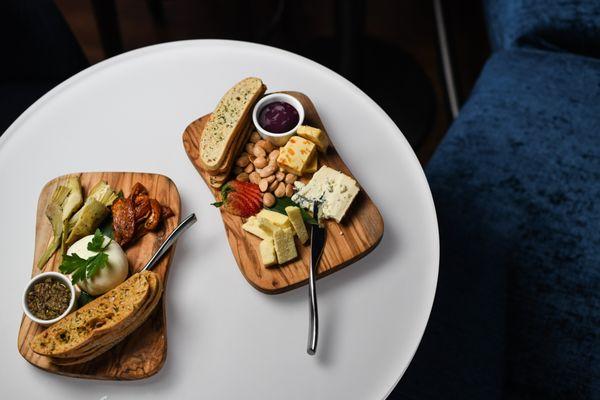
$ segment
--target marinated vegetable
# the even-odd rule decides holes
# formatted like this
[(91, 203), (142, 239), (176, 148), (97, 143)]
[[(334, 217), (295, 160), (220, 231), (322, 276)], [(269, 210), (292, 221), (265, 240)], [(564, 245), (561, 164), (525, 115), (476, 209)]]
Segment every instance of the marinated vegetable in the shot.
[(70, 218), (63, 236), (64, 239), (62, 245), (63, 253), (66, 252), (67, 248), (75, 242), (85, 236), (92, 234), (99, 227), (102, 222), (110, 213), (109, 206), (111, 206), (118, 196), (106, 182), (100, 180), (91, 190), (82, 208), (78, 211)]
[(77, 176), (72, 176), (66, 179), (65, 185), (58, 186), (51, 197), (51, 201), (46, 210), (46, 214), (50, 221), (53, 228), (53, 239), (46, 250), (38, 261), (38, 267), (41, 269), (46, 263), (59, 246), (64, 237), (67, 227), (69, 218), (83, 205), (83, 199), (81, 185)]
[(158, 229), (161, 222), (174, 215), (172, 211), (169, 207), (162, 205), (155, 199), (150, 198), (147, 189), (139, 182), (132, 187), (131, 193), (128, 198), (119, 198), (112, 207), (113, 221), (113, 229), (115, 241), (122, 246), (126, 246), (147, 233)]

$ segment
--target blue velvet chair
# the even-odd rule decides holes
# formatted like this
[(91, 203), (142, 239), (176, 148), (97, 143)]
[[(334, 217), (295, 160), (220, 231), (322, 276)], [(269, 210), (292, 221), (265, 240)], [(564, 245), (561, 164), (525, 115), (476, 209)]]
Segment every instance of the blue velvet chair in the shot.
[(426, 169), (438, 213), (442, 248), (438, 290), (429, 325), (418, 352), (391, 398), (426, 399), (600, 399), (600, 387), (600, 157), (600, 5), (599, 1), (551, 0), (489, 0), (484, 2), (493, 54), (487, 62), (469, 98)]

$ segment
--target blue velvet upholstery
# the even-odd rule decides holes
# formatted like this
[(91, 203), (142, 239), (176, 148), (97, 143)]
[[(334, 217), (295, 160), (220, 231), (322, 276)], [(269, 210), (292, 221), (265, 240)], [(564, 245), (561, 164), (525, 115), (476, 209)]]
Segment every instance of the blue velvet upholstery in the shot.
[[(600, 44), (598, 2), (550, 1), (527, 1), (487, 1), (491, 30), (498, 49), (489, 59), (470, 96), (426, 169), (437, 210), (441, 243), (441, 259), (438, 289), (430, 321), (419, 349), (392, 398), (409, 399), (600, 399), (600, 59), (594, 58), (594, 46)], [(552, 50), (539, 34), (542, 28), (562, 36), (563, 44), (585, 38), (592, 47), (577, 47), (577, 53)]]
[(485, 6), (488, 30), (491, 43), (493, 48), (498, 49), (502, 48), (506, 49), (529, 46), (542, 49), (558, 50), (596, 57), (600, 57), (600, 2), (596, 0), (484, 0)]

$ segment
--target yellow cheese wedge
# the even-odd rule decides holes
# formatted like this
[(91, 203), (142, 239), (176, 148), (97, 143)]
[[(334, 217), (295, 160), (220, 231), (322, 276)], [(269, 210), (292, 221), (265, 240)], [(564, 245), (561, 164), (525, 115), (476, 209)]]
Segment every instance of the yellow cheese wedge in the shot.
[(298, 136), (293, 136), (288, 141), (284, 147), (280, 148), (280, 153), (277, 160), (279, 167), (288, 172), (301, 176), (306, 166), (312, 159), (316, 151), (316, 145), (312, 142)]
[(307, 240), (308, 242), (309, 237), (301, 212), (299, 208), (294, 206), (289, 206), (285, 208), (285, 209), (293, 228), (301, 243), (305, 244)]
[(285, 215), (274, 211), (263, 209), (256, 215), (257, 219), (263, 218), (267, 220), (276, 226), (282, 228), (286, 228), (291, 226), (289, 220), (289, 218)]
[(325, 153), (329, 145), (329, 140), (324, 132), (320, 129), (305, 125), (302, 125), (297, 129), (296, 134), (316, 144), (319, 150), (323, 153)]
[(262, 261), (265, 266), (272, 266), (278, 264), (278, 260), (277, 260), (275, 248), (273, 239), (269, 238), (262, 241), (259, 246), (259, 249)]
[(315, 154), (311, 161), (309, 161), (304, 170), (303, 173), (313, 173), (317, 171), (318, 167), (318, 159), (317, 154)]
[(273, 234), (274, 245), (278, 262), (282, 264), (292, 260), (297, 257), (297, 251), (295, 245), (294, 238), (294, 234), (292, 228), (286, 228), (284, 229), (277, 229)]

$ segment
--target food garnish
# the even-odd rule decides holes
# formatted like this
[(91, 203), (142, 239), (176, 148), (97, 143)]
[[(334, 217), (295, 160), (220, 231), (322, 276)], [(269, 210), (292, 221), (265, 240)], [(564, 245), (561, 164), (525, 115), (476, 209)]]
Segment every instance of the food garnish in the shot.
[(219, 208), (221, 207), (229, 213), (245, 218), (247, 218), (258, 213), (262, 208), (262, 194), (258, 186), (254, 183), (232, 180), (225, 184), (221, 190), (221, 199), (222, 200), (211, 204)]
[(113, 230), (115, 242), (124, 247), (133, 242), (148, 232), (157, 230), (161, 222), (175, 214), (169, 207), (162, 205), (155, 199), (150, 198), (147, 189), (139, 182), (132, 187), (131, 194), (126, 198), (122, 197), (116, 200), (112, 207)]
[(36, 317), (43, 320), (51, 320), (57, 318), (65, 312), (69, 305), (71, 298), (71, 294), (70, 290), (64, 283), (57, 279), (52, 277), (47, 277), (35, 283), (34, 283), (27, 293), (26, 300), (27, 306), (30, 312)]
[(50, 221), (53, 229), (53, 238), (49, 245), (38, 261), (38, 268), (42, 268), (58, 248), (65, 234), (66, 226), (70, 217), (80, 208), (83, 202), (81, 188), (78, 177), (73, 176), (68, 178), (64, 185), (58, 186), (53, 193), (49, 204), (46, 209), (46, 215)]
[(73, 284), (77, 284), (80, 280), (89, 279), (96, 275), (100, 269), (105, 267), (108, 262), (108, 255), (104, 251), (110, 243), (110, 238), (108, 243), (104, 245), (105, 237), (98, 228), (97, 229), (91, 242), (87, 244), (87, 249), (97, 254), (85, 259), (76, 254), (65, 254), (61, 264), (59, 267), (60, 272), (67, 275), (71, 274), (71, 280)]

